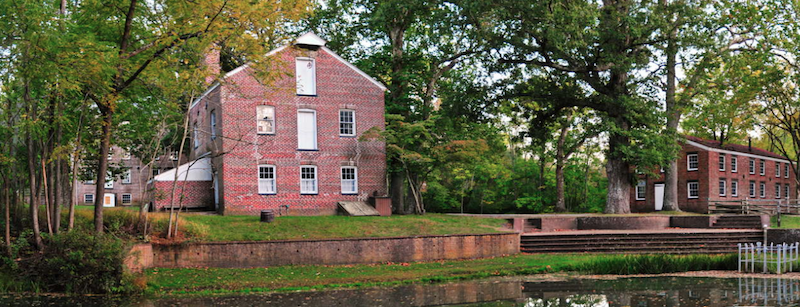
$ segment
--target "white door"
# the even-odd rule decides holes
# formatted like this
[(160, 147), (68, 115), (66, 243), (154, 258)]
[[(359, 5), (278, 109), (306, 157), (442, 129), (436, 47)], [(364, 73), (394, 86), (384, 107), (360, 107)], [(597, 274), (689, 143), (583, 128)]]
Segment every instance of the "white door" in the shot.
[(219, 209), (219, 182), (218, 173), (214, 172), (213, 183), (215, 211)]
[(104, 196), (103, 203), (103, 207), (115, 207), (115, 194), (111, 193), (105, 193)]
[(663, 184), (655, 184), (655, 210), (660, 212), (663, 208), (664, 196), (665, 184), (661, 183)]
[(298, 112), (297, 122), (298, 136), (298, 149), (306, 149), (313, 150), (317, 149), (316, 130), (316, 113), (312, 110), (302, 110)]

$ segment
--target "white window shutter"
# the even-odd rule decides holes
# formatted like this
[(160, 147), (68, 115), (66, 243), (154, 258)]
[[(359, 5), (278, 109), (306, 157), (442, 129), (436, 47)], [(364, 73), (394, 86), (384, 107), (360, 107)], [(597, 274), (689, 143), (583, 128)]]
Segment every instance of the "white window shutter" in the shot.
[(315, 63), (313, 59), (309, 58), (296, 58), (296, 79), (297, 95), (316, 95), (316, 86)]
[(298, 138), (298, 149), (317, 149), (316, 138), (316, 117), (314, 111), (299, 111), (297, 120)]

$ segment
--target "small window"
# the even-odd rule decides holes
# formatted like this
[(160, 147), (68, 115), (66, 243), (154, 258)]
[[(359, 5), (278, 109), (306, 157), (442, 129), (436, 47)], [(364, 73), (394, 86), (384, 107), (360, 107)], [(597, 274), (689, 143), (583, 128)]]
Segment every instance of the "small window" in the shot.
[(318, 194), (317, 176), (316, 172), (318, 168), (315, 166), (301, 166), (301, 194)]
[(213, 109), (210, 113), (210, 134), (211, 134), (210, 138), (211, 140), (215, 140), (216, 138), (216, 114), (214, 110)]
[(113, 158), (113, 152), (111, 149), (107, 156), (107, 160), (112, 160)]
[(775, 164), (775, 174), (778, 179), (781, 175), (781, 169), (780, 164), (781, 163), (777, 162)]
[(132, 200), (132, 198), (131, 194), (122, 194), (121, 196), (121, 200), (122, 204), (130, 204)]
[(737, 197), (738, 195), (738, 180), (732, 180), (731, 183), (730, 192), (732, 197)]
[(765, 175), (765, 161), (762, 159), (758, 161), (761, 163), (759, 163), (760, 167), (760, 172), (759, 172), (761, 176)]
[(275, 119), (274, 108), (273, 106), (259, 105), (257, 108), (257, 134), (275, 134)]
[(84, 194), (84, 203), (93, 203), (94, 201), (94, 194)]
[(193, 124), (193, 128), (192, 137), (194, 142), (194, 148), (198, 148), (200, 144), (198, 126), (196, 122)]
[(749, 186), (749, 196), (753, 198), (756, 197), (756, 185), (755, 181), (750, 181)]
[(152, 174), (154, 177), (160, 174), (161, 173), (161, 169), (157, 168), (153, 168), (152, 170)]
[(174, 161), (177, 161), (179, 157), (179, 151), (172, 151), (170, 155), (170, 159)]
[(104, 188), (109, 189), (113, 189), (114, 185), (114, 179), (110, 172), (106, 175)]
[(91, 180), (86, 180), (84, 183), (84, 184), (89, 185), (94, 185), (95, 183), (94, 179), (89, 179)]
[(718, 158), (719, 160), (719, 171), (725, 171), (726, 163), (725, 155), (724, 154), (720, 154)]
[(296, 58), (296, 90), (297, 95), (316, 95), (316, 77), (315, 60), (311, 58)]
[(775, 197), (776, 199), (780, 199), (781, 197), (781, 185), (780, 183), (776, 183), (775, 186)]
[(696, 181), (692, 182), (688, 182), (688, 198), (693, 199), (699, 198), (699, 183)]
[(276, 186), (275, 165), (258, 165), (258, 194), (276, 194)]
[(731, 155), (731, 159), (730, 163), (731, 167), (731, 172), (737, 172), (738, 170), (738, 164), (737, 159), (738, 161), (738, 156), (734, 155)]
[(340, 136), (355, 136), (355, 116), (353, 110), (340, 110), (339, 114), (340, 122)]
[(639, 180), (636, 187), (636, 200), (645, 200), (646, 196), (646, 181), (644, 180)]
[(132, 174), (130, 168), (123, 173), (123, 176), (121, 182), (124, 184), (130, 184), (131, 182), (131, 176)]
[(755, 174), (755, 160), (754, 158), (750, 158), (749, 163), (749, 173), (751, 174)]
[(790, 168), (789, 169), (789, 165), (790, 164), (786, 163), (784, 165), (784, 178), (789, 178)]
[(357, 168), (355, 167), (341, 167), (341, 188), (342, 194), (354, 194), (358, 193)]
[(788, 199), (790, 199), (791, 198), (790, 193), (790, 185), (788, 184), (787, 183), (784, 187), (784, 197)]
[(130, 152), (126, 150), (123, 154), (123, 158), (122, 159), (126, 160), (130, 160), (131, 158), (131, 154)]
[(693, 171), (698, 170), (699, 165), (699, 161), (698, 154), (694, 153), (696, 154), (687, 154), (687, 170), (689, 171)]
[(726, 196), (726, 186), (727, 184), (726, 179), (720, 179), (719, 182), (719, 196)]
[(766, 183), (764, 182), (760, 182), (759, 191), (759, 195), (761, 198), (765, 198), (766, 196)]

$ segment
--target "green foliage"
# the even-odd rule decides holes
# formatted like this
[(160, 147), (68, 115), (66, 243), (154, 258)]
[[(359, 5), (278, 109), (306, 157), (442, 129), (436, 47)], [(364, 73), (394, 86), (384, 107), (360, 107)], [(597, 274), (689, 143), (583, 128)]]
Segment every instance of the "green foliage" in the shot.
[(577, 266), (578, 270), (595, 274), (616, 274), (620, 275), (639, 274), (656, 274), (680, 272), (711, 270), (733, 270), (737, 268), (738, 256), (734, 254), (720, 255), (688, 255), (684, 256), (660, 254), (655, 254), (651, 255), (608, 255), (604, 257), (595, 259), (583, 264)]

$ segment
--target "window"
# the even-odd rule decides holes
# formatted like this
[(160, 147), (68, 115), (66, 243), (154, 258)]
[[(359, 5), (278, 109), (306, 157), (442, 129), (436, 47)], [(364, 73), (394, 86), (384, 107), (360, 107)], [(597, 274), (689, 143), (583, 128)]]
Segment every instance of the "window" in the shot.
[(316, 116), (316, 112), (312, 110), (299, 110), (298, 113), (297, 123), (298, 137), (298, 149), (305, 150), (317, 150), (317, 135)]
[(781, 173), (780, 164), (781, 163), (777, 162), (775, 164), (775, 171), (776, 177), (780, 177), (781, 176), (780, 171)]
[(275, 166), (271, 165), (258, 165), (258, 194), (276, 194), (276, 187)]
[(131, 194), (122, 194), (121, 196), (121, 200), (122, 204), (130, 204), (132, 199)]
[(131, 182), (131, 170), (129, 169), (123, 173), (123, 176), (121, 180), (123, 184), (130, 184)]
[(216, 114), (214, 110), (213, 109), (210, 113), (210, 135), (211, 133), (210, 139), (213, 140), (216, 138)]
[(738, 195), (738, 180), (732, 180), (731, 183), (730, 189), (730, 193), (732, 197), (737, 197)]
[(759, 172), (761, 176), (765, 175), (765, 161), (762, 159), (760, 159), (759, 162), (760, 168), (760, 172)]
[[(89, 179), (91, 180), (86, 180), (84, 183), (84, 184), (89, 185), (94, 185), (95, 183), (94, 179)], [(94, 177), (93, 174), (92, 177)]]
[(114, 185), (114, 179), (111, 174), (109, 171), (105, 179), (105, 183), (104, 188), (109, 189), (113, 189)]
[(316, 80), (315, 63), (314, 59), (310, 58), (296, 58), (296, 85), (297, 95), (316, 95)]
[(355, 136), (355, 129), (354, 110), (340, 110), (339, 114), (340, 120), (340, 136)]
[(726, 163), (725, 159), (725, 155), (723, 154), (719, 154), (719, 170), (721, 171), (725, 171)]
[(766, 196), (766, 186), (765, 182), (760, 182), (759, 191), (759, 195), (761, 198), (765, 198)]
[(107, 156), (107, 160), (112, 160), (113, 156), (113, 153), (111, 152), (109, 152)]
[(259, 105), (257, 108), (257, 134), (275, 134), (275, 125), (274, 108), (273, 106)]
[(790, 164), (786, 163), (784, 165), (784, 178), (789, 178), (789, 165)]
[(172, 151), (170, 154), (170, 159), (174, 161), (178, 161), (179, 151)]
[(750, 181), (749, 186), (749, 196), (754, 198), (755, 196), (756, 198), (756, 185), (755, 181)]
[(153, 168), (152, 170), (152, 174), (154, 177), (160, 174), (161, 173), (161, 169), (157, 168)]
[(194, 142), (194, 148), (198, 148), (200, 144), (198, 129), (198, 127), (196, 121), (193, 125), (193, 129), (192, 136)]
[(636, 200), (645, 200), (646, 194), (646, 181), (644, 180), (639, 180), (636, 187)]
[(317, 168), (316, 166), (301, 166), (301, 191), (300, 189), (301, 194), (317, 194), (318, 191), (317, 186), (317, 178), (316, 174)]
[(790, 199), (790, 186), (791, 185), (787, 184), (783, 187), (785, 188), (784, 191), (785, 191), (784, 193), (784, 197), (788, 199)]
[(737, 172), (738, 170), (738, 164), (737, 159), (738, 161), (738, 156), (732, 154), (730, 164), (730, 168), (731, 172)]
[(94, 201), (94, 194), (84, 194), (84, 203), (93, 203)]
[(780, 183), (776, 183), (775, 186), (775, 197), (776, 199), (780, 199), (781, 197), (781, 185)]
[(720, 179), (719, 182), (719, 196), (726, 196), (726, 179)]
[(749, 173), (751, 174), (755, 174), (755, 160), (754, 158), (750, 158), (749, 163)]
[(342, 194), (354, 194), (358, 192), (357, 168), (348, 166), (341, 168), (341, 188)]
[(688, 198), (692, 199), (697, 198), (699, 198), (699, 183), (695, 181), (693, 182), (688, 182)]
[(130, 152), (126, 150), (123, 154), (123, 158), (122, 159), (126, 160), (130, 160), (131, 158), (131, 154)]
[(698, 170), (699, 162), (698, 158), (698, 154), (694, 153), (696, 154), (687, 154), (687, 170), (689, 171), (693, 171)]

